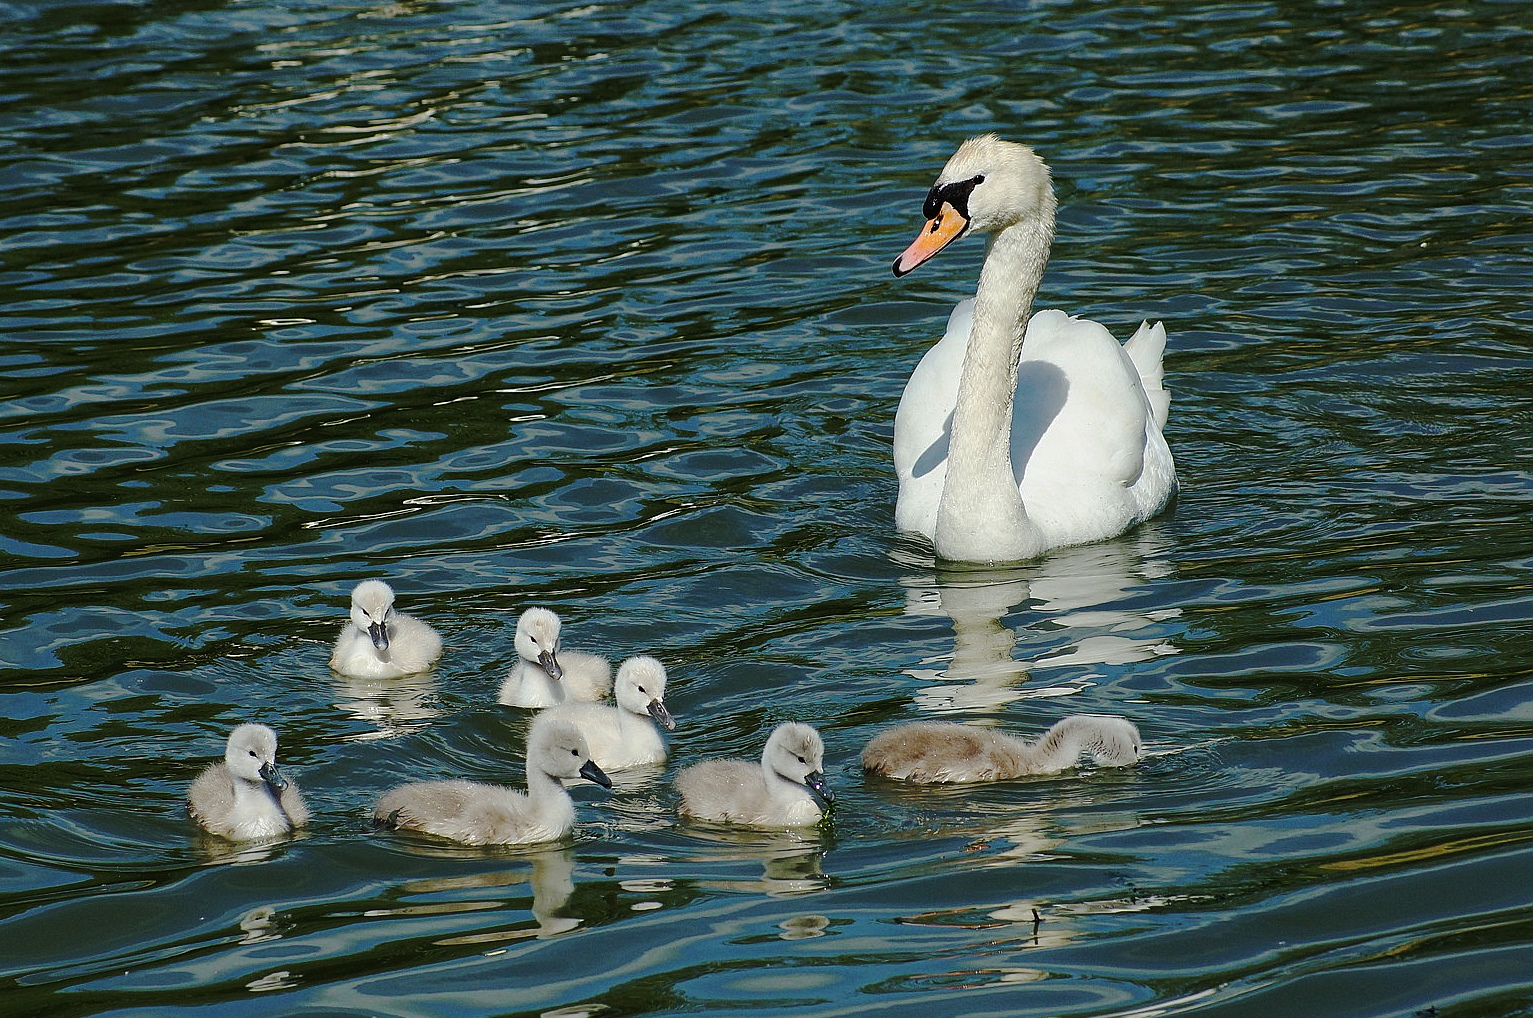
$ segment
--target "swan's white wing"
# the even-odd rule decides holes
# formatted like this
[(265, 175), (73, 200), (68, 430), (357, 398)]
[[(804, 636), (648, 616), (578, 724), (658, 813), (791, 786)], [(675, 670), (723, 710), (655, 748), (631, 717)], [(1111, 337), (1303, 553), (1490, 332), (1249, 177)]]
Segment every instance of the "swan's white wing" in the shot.
[[(1054, 547), (1109, 538), (1146, 517), (1146, 503), (1162, 508), (1174, 485), (1174, 472), (1142, 375), (1132, 356), (1100, 324), (1047, 309), (1032, 316), (1024, 343), (1016, 401), (1013, 408), (1012, 461), (1026, 510)], [(1148, 353), (1149, 342), (1141, 340), (1140, 353)]]
[(1161, 322), (1150, 323), (1146, 320), (1124, 346), (1124, 350), (1129, 356), (1140, 376), (1143, 389), (1147, 396), (1154, 413), (1157, 429), (1163, 429), (1169, 414), (1170, 395), (1163, 385), (1163, 356), (1167, 340), (1165, 328)]

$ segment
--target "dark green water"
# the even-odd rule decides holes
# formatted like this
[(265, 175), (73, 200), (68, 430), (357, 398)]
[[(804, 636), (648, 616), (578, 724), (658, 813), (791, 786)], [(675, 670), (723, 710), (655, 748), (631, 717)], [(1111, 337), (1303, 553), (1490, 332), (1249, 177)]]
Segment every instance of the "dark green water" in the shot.
[[(1533, 309), (1533, 23), (1524, 4), (675, 4), (248, 2), (0, 3), (0, 499), (0, 1012), (12, 1016), (221, 1014), (556, 1015), (1496, 1016), (1533, 1014), (1533, 654)], [(893, 536), (892, 416), (905, 377), (978, 273), (976, 240), (901, 281), (887, 267), (917, 228), (923, 193), (958, 140), (986, 129), (1035, 145), (1054, 167), (1062, 221), (1041, 300), (1128, 332), (1146, 316), (1169, 325), (1170, 436), (1184, 487), (1175, 513), (1122, 538), (997, 574), (939, 575), (922, 549)], [(518, 611), (535, 602), (562, 612), (570, 646), (662, 656), (672, 671), (673, 763), (752, 753), (779, 719), (819, 725), (839, 808), (821, 835), (737, 837), (676, 825), (668, 772), (578, 790), (578, 838), (542, 851), (475, 852), (372, 834), (363, 818), (377, 793), (407, 778), (519, 779), (523, 717), (493, 704)], [(855, 758), (877, 730), (920, 717), (990, 718), (1026, 734), (1079, 710), (1133, 717), (1153, 754), (1141, 765), (953, 791), (864, 783)], [(199, 841), (181, 810), (186, 785), (238, 720), (270, 722), (317, 818), (303, 839), (240, 853)], [(352, 583), (384, 575), (450, 648), (435, 674), (387, 687), (344, 685), (325, 665)]]

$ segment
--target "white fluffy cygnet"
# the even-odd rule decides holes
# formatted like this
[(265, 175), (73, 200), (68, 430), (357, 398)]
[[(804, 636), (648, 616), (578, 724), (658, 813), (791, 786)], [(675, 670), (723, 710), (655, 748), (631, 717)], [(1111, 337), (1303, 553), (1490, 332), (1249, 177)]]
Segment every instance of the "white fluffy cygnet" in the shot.
[(684, 816), (720, 823), (769, 828), (805, 826), (819, 822), (834, 800), (823, 775), (823, 743), (817, 731), (805, 723), (789, 722), (778, 726), (767, 741), (760, 762), (736, 760), (711, 760), (685, 768), (675, 778), (680, 797), (677, 811)]
[(528, 844), (561, 839), (571, 831), (575, 819), (574, 804), (560, 779), (584, 778), (610, 789), (611, 781), (591, 759), (583, 737), (572, 723), (535, 717), (528, 736), (526, 793), (500, 786), (462, 780), (412, 783), (396, 787), (380, 798), (374, 809), (374, 819), (381, 824), (475, 846)]
[(393, 611), (394, 593), (387, 583), (380, 580), (364, 580), (353, 589), (349, 620), (336, 640), (329, 667), (351, 678), (374, 679), (394, 678), (426, 670), (441, 654), (442, 644), (439, 636), (429, 625), (413, 617)]
[(1099, 715), (1071, 715), (1054, 724), (1036, 743), (993, 730), (955, 723), (919, 722), (900, 726), (878, 734), (862, 753), (863, 768), (869, 773), (921, 783), (960, 783), (1002, 780), (1028, 775), (1054, 773), (1075, 766), (1082, 756), (1089, 753), (1099, 765), (1118, 767), (1132, 765), (1140, 759), (1142, 743), (1138, 729), (1125, 718)]
[(657, 725), (674, 730), (675, 723), (664, 703), (668, 674), (659, 660), (649, 656), (635, 656), (623, 661), (617, 671), (614, 686), (615, 705), (569, 702), (549, 708), (539, 716), (569, 721), (577, 726), (585, 738), (593, 760), (606, 772), (665, 762), (667, 754), (666, 741)]
[(188, 794), (188, 809), (193, 820), (212, 834), (235, 841), (279, 838), (306, 824), (310, 815), (296, 784), (285, 780), (276, 767), (277, 736), (271, 728), (258, 724), (244, 724), (235, 728), (228, 737), (224, 761), (210, 765), (193, 781)]
[(543, 608), (529, 608), (518, 619), (514, 643), (519, 658), (501, 685), (499, 700), (500, 704), (528, 708), (543, 708), (570, 701), (595, 702), (603, 700), (612, 690), (611, 665), (607, 659), (594, 654), (561, 649), (561, 620), (553, 611)]

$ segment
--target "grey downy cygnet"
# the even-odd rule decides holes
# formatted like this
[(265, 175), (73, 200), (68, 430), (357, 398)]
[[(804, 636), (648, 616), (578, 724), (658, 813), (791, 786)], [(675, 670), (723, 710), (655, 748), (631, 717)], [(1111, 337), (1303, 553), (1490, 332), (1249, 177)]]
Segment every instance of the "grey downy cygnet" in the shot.
[(228, 735), (224, 760), (207, 766), (191, 784), (188, 795), (188, 810), (193, 820), (210, 833), (230, 840), (241, 841), (278, 838), (307, 823), (310, 814), (295, 783), (285, 780), (276, 767), (277, 736), (271, 728), (260, 724), (241, 724)]
[(350, 618), (336, 639), (329, 667), (344, 675), (361, 679), (396, 678), (428, 669), (441, 654), (442, 642), (435, 630), (424, 622), (394, 610), (394, 593), (387, 583), (377, 579), (361, 581), (352, 591)]
[(650, 656), (634, 656), (623, 661), (617, 669), (614, 685), (614, 704), (568, 702), (548, 708), (541, 715), (575, 723), (585, 738), (593, 759), (605, 772), (663, 763), (668, 755), (666, 741), (659, 728), (674, 729), (675, 723), (664, 702), (668, 675), (661, 662)]
[(569, 701), (597, 702), (606, 698), (612, 689), (611, 666), (607, 659), (594, 654), (562, 649), (561, 641), (561, 622), (557, 614), (546, 608), (530, 608), (523, 612), (518, 621), (514, 641), (518, 659), (503, 682), (498, 697), (500, 704), (528, 708), (544, 708)]
[(372, 814), (379, 824), (475, 846), (531, 844), (562, 839), (574, 828), (574, 804), (561, 779), (585, 778), (609, 789), (612, 782), (591, 759), (583, 737), (573, 724), (536, 717), (529, 731), (526, 766), (528, 787), (525, 793), (501, 786), (463, 780), (410, 783), (392, 789), (379, 799)]
[(680, 797), (678, 812), (684, 816), (718, 823), (770, 828), (812, 825), (820, 821), (834, 800), (823, 774), (823, 742), (815, 729), (804, 723), (791, 722), (778, 725), (766, 742), (760, 762), (737, 760), (710, 760), (685, 768), (675, 778)]
[(1029, 775), (1055, 773), (1076, 765), (1083, 755), (1090, 755), (1099, 765), (1117, 767), (1133, 765), (1141, 758), (1142, 742), (1138, 729), (1125, 718), (1101, 715), (1072, 715), (1057, 722), (1034, 743), (1002, 732), (956, 723), (920, 722), (895, 727), (874, 737), (862, 753), (863, 768), (869, 773), (921, 783), (961, 783), (1003, 780)]

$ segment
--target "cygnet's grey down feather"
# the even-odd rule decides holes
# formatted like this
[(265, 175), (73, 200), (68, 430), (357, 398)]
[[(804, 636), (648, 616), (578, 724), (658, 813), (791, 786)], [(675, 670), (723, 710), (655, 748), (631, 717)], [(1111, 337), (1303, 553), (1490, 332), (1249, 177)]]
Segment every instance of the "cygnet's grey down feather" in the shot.
[(675, 778), (680, 797), (678, 811), (684, 816), (718, 823), (767, 828), (804, 826), (817, 823), (834, 800), (823, 775), (823, 743), (817, 731), (805, 724), (790, 721), (777, 727), (767, 741), (760, 762), (733, 760), (708, 761), (685, 768)]
[(380, 679), (395, 678), (429, 669), (441, 654), (442, 644), (440, 637), (429, 625), (411, 616), (393, 611), (394, 593), (387, 583), (380, 580), (365, 580), (353, 589), (350, 617), (337, 638), (329, 666), (343, 675), (361, 679)]
[(649, 656), (635, 656), (625, 660), (618, 668), (614, 685), (615, 704), (568, 702), (550, 707), (539, 716), (569, 721), (577, 726), (585, 738), (593, 760), (605, 771), (615, 771), (665, 762), (667, 754), (666, 741), (659, 728), (674, 729), (675, 723), (664, 703), (668, 674), (659, 660)]
[(609, 788), (612, 782), (590, 758), (584, 739), (571, 723), (535, 717), (528, 736), (527, 793), (500, 786), (462, 780), (411, 783), (394, 788), (379, 799), (373, 811), (376, 822), (385, 825), (475, 846), (528, 844), (564, 838), (574, 826), (574, 804), (560, 779), (583, 778)]
[(529, 608), (520, 616), (513, 643), (519, 657), (502, 684), (498, 699), (501, 704), (536, 709), (567, 702), (597, 702), (606, 698), (612, 689), (611, 665), (607, 659), (594, 654), (564, 649), (561, 642), (562, 624), (557, 614), (546, 608)]
[(295, 783), (285, 780), (276, 767), (277, 736), (271, 728), (258, 724), (244, 724), (234, 728), (227, 740), (224, 761), (207, 766), (192, 783), (188, 795), (188, 811), (195, 822), (212, 834), (235, 841), (276, 839), (307, 823), (310, 814)]
[(1027, 775), (1053, 773), (1075, 766), (1083, 755), (1090, 754), (1100, 766), (1129, 766), (1140, 760), (1142, 745), (1138, 729), (1125, 718), (1099, 715), (1072, 715), (1058, 722), (1034, 743), (990, 729), (955, 723), (919, 722), (901, 726), (879, 733), (866, 747), (861, 759), (866, 772), (921, 783), (961, 783), (1003, 780)]

